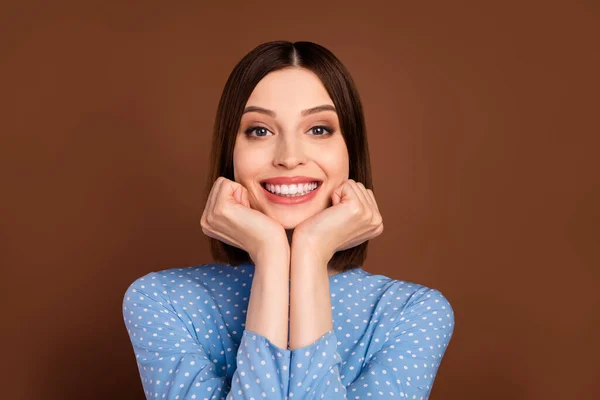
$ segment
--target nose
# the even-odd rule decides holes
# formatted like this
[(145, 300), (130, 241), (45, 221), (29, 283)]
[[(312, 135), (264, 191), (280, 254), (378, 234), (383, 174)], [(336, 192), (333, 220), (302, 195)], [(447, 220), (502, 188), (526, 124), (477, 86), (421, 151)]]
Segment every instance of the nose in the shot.
[(278, 167), (282, 166), (288, 169), (292, 169), (299, 165), (306, 164), (306, 158), (301, 141), (294, 135), (279, 135), (280, 140), (278, 141), (275, 156), (273, 161), (274, 165)]

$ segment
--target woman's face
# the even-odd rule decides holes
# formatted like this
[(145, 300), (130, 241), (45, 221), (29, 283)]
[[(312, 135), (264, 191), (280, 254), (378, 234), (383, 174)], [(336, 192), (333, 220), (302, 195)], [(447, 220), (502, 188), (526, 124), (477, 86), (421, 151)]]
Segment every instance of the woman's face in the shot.
[(237, 135), (234, 151), (234, 179), (248, 190), (250, 206), (276, 220), (286, 229), (294, 228), (303, 221), (330, 206), (332, 191), (349, 178), (349, 160), (347, 148), (341, 133), (339, 122), (333, 103), (320, 79), (310, 70), (298, 68), (290, 68), (269, 73), (258, 83), (247, 102)]

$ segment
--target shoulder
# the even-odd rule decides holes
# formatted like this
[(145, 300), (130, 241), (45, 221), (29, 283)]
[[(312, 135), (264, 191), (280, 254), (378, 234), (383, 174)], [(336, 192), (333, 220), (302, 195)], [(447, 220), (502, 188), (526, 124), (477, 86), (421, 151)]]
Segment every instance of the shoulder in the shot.
[(443, 336), (434, 336), (441, 340), (449, 340), (453, 333), (455, 322), (453, 307), (447, 297), (438, 289), (415, 283), (402, 281), (398, 281), (397, 286), (400, 290), (405, 290), (405, 301), (401, 304), (399, 317), (397, 322), (407, 331), (417, 328), (419, 332), (436, 331)]
[(394, 280), (394, 286), (397, 292), (403, 292), (406, 301), (404, 306), (409, 307), (413, 307), (417, 305), (423, 306), (424, 305), (437, 305), (440, 307), (448, 307), (451, 311), (451, 304), (447, 297), (438, 289), (426, 286), (422, 284), (400, 280)]
[(395, 297), (395, 300), (408, 305), (413, 304), (416, 302), (431, 301), (438, 303), (442, 302), (450, 305), (449, 301), (442, 292), (438, 289), (426, 286), (426, 285), (410, 281), (398, 279), (394, 279), (385, 275), (371, 273), (365, 271), (363, 275), (363, 285), (378, 289), (382, 293), (382, 297)]
[(149, 272), (130, 283), (125, 292), (124, 301), (135, 296), (146, 296), (158, 301), (162, 300), (166, 301), (178, 294), (181, 296), (185, 293), (193, 293), (197, 295), (202, 292), (208, 292), (217, 287), (226, 285), (227, 287), (244, 286), (249, 286), (247, 282), (251, 279), (255, 268), (251, 265), (243, 265), (235, 266), (219, 263), (208, 263), (188, 267), (167, 269)]
[(420, 316), (421, 322), (445, 323), (447, 328), (451, 329), (454, 325), (454, 311), (449, 299), (440, 289), (429, 287), (423, 284), (399, 279), (393, 279), (384, 275), (369, 274), (363, 279), (363, 285), (379, 292), (379, 296), (378, 303), (381, 308), (392, 315), (400, 316), (400, 320), (404, 320), (410, 316)]

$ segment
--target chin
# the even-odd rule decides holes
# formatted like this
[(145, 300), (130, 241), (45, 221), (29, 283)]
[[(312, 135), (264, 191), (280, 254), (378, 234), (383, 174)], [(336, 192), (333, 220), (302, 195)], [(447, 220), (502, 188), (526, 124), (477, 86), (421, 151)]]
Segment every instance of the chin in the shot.
[(289, 213), (284, 213), (287, 215), (270, 215), (270, 217), (277, 221), (281, 225), (282, 225), (284, 229), (294, 229), (304, 221), (312, 216), (314, 214), (298, 213), (291, 212)]
[(297, 218), (288, 217), (284, 218), (273, 218), (282, 225), (284, 229), (288, 230), (289, 229), (295, 229), (302, 222), (307, 218)]

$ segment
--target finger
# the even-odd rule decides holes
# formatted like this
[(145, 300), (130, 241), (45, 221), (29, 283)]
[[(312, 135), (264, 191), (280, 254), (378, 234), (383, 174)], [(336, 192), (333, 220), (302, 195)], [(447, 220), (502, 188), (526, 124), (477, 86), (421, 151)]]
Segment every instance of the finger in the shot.
[(339, 204), (344, 196), (344, 188), (346, 184), (347, 186), (347, 180), (343, 183), (335, 188), (331, 196), (332, 204), (333, 205)]
[(366, 188), (362, 182), (356, 182), (356, 184), (359, 190), (361, 195), (365, 202), (365, 203), (368, 207), (374, 211), (376, 210), (371, 198), (368, 194)]
[(242, 201), (241, 196), (241, 191), (239, 187), (236, 187), (234, 190), (232, 195), (236, 202), (240, 203), (240, 205)]
[(212, 185), (209, 193), (206, 202), (202, 217), (206, 218), (207, 214), (211, 212), (213, 206), (215, 194), (215, 189), (218, 183), (219, 179), (217, 177), (217, 179)]
[(376, 214), (376, 218), (377, 217), (375, 222), (380, 222), (375, 235), (379, 236), (383, 231), (383, 219), (380, 212), (372, 190), (368, 189), (367, 188), (367, 192), (372, 201), (375, 206)]
[(226, 177), (219, 188), (218, 197), (218, 201), (222, 201), (231, 203), (236, 204), (241, 204), (241, 190), (243, 189), (243, 185), (228, 179)]
[(248, 191), (246, 188), (242, 188), (242, 203), (245, 207), (250, 208), (248, 196)]
[(247, 202), (247, 206), (248, 208), (252, 208), (250, 205), (251, 202), (250, 199), (254, 199), (252, 203), (256, 205), (260, 204), (260, 202), (257, 198), (253, 191), (251, 191), (246, 188), (244, 188), (246, 193)]
[(377, 205), (375, 199), (373, 192), (371, 189), (366, 189), (366, 191), (369, 196), (374, 204)]
[(223, 184), (221, 188), (221, 194), (227, 198), (228, 200), (231, 196), (231, 198), (235, 199), (234, 194), (234, 193), (241, 185), (238, 183), (228, 179), (223, 182)]
[(215, 206), (216, 205), (220, 190), (220, 188), (225, 178), (221, 177), (219, 177), (215, 182), (211, 191), (210, 201), (209, 206), (207, 211), (211, 213), (214, 212)]
[(341, 199), (341, 191), (339, 194), (337, 190), (338, 189), (334, 190), (331, 196), (332, 205), (334, 206), (338, 204), (340, 204), (339, 203)]
[(358, 201), (361, 203), (364, 209), (369, 208), (370, 210), (370, 206), (365, 194), (362, 191), (359, 186), (357, 182), (353, 180), (350, 180), (350, 185), (352, 188)]
[(372, 200), (374, 205), (378, 212), (379, 212), (379, 210), (378, 205), (373, 192), (371, 189), (367, 189), (367, 192)]
[(362, 182), (357, 182), (357, 184), (361, 190), (361, 193), (363, 193), (368, 203), (374, 211), (376, 208), (372, 198), (371, 197), (368, 193), (367, 189)]
[(341, 200), (347, 203), (354, 203), (354, 206), (352, 212), (356, 212), (358, 216), (363, 217), (364, 213), (368, 206), (363, 198), (361, 198), (360, 191), (356, 185), (356, 182), (350, 179), (345, 187), (344, 198)]

